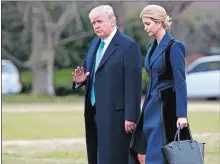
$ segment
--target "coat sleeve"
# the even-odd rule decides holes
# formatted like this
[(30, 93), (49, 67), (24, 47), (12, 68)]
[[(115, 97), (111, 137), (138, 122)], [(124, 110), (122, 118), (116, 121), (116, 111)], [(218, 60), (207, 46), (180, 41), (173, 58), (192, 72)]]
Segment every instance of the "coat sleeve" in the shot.
[(124, 56), (124, 61), (125, 81), (125, 120), (135, 121), (136, 122), (137, 121), (140, 114), (141, 95), (142, 79), (142, 70), (141, 53), (139, 45), (135, 42), (132, 42), (127, 49), (126, 53)]
[(174, 84), (174, 88), (176, 93), (176, 116), (179, 117), (187, 117), (187, 95), (185, 75), (185, 49), (184, 45), (180, 42), (175, 42), (171, 48), (170, 57), (171, 66), (173, 71)]

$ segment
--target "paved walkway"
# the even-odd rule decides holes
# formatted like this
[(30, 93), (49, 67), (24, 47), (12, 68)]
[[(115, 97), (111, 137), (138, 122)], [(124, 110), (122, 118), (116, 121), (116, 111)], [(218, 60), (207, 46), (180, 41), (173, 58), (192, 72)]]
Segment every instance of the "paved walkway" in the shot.
[[(2, 146), (36, 146), (41, 146), (50, 145), (57, 146), (62, 145), (62, 146), (66, 145), (69, 146), (70, 144), (73, 145), (85, 145), (85, 138), (68, 138), (64, 139), (57, 139), (39, 140), (8, 140), (2, 141)], [(194, 133), (193, 135), (193, 139), (194, 138), (204, 139), (202, 138), (217, 139), (215, 140), (219, 139), (220, 141), (220, 133)]]
[(54, 139), (38, 140), (6, 140), (2, 141), (2, 146), (37, 146), (54, 145), (52, 146), (58, 145), (56, 146), (61, 145), (67, 145), (69, 146), (71, 144), (75, 144), (73, 145), (78, 144), (85, 145), (85, 139), (83, 138), (78, 138), (72, 139), (74, 138), (70, 139), (72, 138), (68, 138), (64, 139)]
[[(42, 104), (39, 103), (35, 104), (3, 104), (2, 107), (2, 112), (12, 113), (23, 112), (46, 112), (65, 111), (83, 111), (84, 109), (84, 105), (82, 104), (76, 104), (78, 105), (72, 104)], [(212, 102), (206, 101), (190, 101), (188, 104), (188, 111), (205, 111), (216, 112), (220, 112), (220, 102), (216, 101)]]

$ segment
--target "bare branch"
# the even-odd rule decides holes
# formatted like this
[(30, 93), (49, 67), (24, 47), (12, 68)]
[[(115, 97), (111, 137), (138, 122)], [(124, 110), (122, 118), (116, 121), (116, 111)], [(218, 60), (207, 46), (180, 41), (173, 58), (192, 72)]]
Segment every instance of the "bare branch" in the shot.
[(2, 49), (2, 56), (3, 56), (8, 59), (10, 60), (15, 64), (20, 67), (26, 68), (30, 68), (30, 63), (28, 61), (24, 62), (23, 62), (15, 57), (16, 56), (11, 55), (6, 46), (3, 46)]
[(47, 29), (47, 25), (49, 21), (50, 22), (51, 21), (51, 17), (50, 16), (45, 8), (44, 3), (42, 2), (34, 2), (34, 4), (32, 8), (33, 8), (32, 11), (33, 9), (33, 13), (40, 17), (43, 24), (43, 25), (42, 27), (46, 29)]
[(25, 9), (24, 10), (23, 21), (25, 24), (29, 22), (30, 15), (31, 11), (31, 7), (32, 7), (30, 3), (27, 3)]
[(31, 19), (32, 11), (32, 7), (30, 3), (27, 3), (24, 11), (23, 19), (24, 29), (22, 33), (22, 41), (25, 42), (26, 38), (27, 38), (29, 29), (31, 25)]
[(67, 25), (75, 18), (75, 12), (76, 2), (71, 2), (73, 3), (69, 4), (66, 10), (60, 17), (57, 23), (58, 27), (58, 33), (62, 33), (62, 32), (66, 26)]
[(77, 4), (75, 4), (75, 10), (74, 8), (75, 13), (74, 13), (76, 21), (77, 27), (77, 29), (82, 31), (83, 29), (83, 25), (81, 20), (80, 15), (78, 11)]
[(76, 2), (72, 2), (72, 3), (68, 5), (67, 9), (65, 11), (60, 17), (57, 24), (57, 29), (55, 35), (55, 43), (54, 43), (56, 47), (58, 45), (59, 39), (61, 34), (65, 28), (75, 17), (75, 12)]
[(89, 8), (94, 5), (100, 3), (98, 2), (85, 3), (83, 2), (79, 3), (79, 5), (76, 5), (76, 2), (71, 2), (73, 3), (69, 4), (66, 10), (60, 17), (57, 24), (58, 28), (55, 30), (57, 30), (55, 36), (55, 46), (60, 45), (61, 42), (62, 45), (69, 42), (69, 40), (72, 41), (77, 40), (77, 38), (81, 39), (92, 35), (93, 32), (88, 32), (88, 33), (83, 32), (83, 36), (79, 37), (78, 34), (76, 37), (75, 35), (70, 38), (66, 39), (63, 39), (59, 44), (59, 42), (60, 36), (63, 31), (71, 21), (75, 18), (77, 23), (78, 29), (84, 30), (83, 29), (83, 27), (82, 22), (80, 18), (80, 11), (78, 11), (82, 9), (84, 10), (89, 7)]
[(149, 2), (157, 5), (160, 5), (164, 7), (168, 13), (172, 18), (172, 20), (178, 20), (180, 19), (182, 15), (181, 15), (185, 10), (188, 7), (194, 2), (192, 1), (183, 1), (185, 2), (177, 1), (168, 3), (165, 1), (151, 1)]
[(91, 31), (87, 31), (79, 33), (74, 35), (61, 40), (58, 45), (58, 46), (62, 46), (72, 41), (80, 40), (81, 39), (94, 35), (94, 31), (92, 29)]
[(44, 23), (45, 23), (51, 20), (51, 16), (50, 16), (45, 8), (44, 3), (42, 2), (40, 2), (38, 3), (41, 14), (42, 12), (42, 17), (44, 21)]
[(187, 8), (194, 2), (190, 1), (184, 1), (186, 2), (182, 2), (179, 8), (178, 13), (181, 13), (181, 15), (183, 11), (184, 12), (186, 8)]

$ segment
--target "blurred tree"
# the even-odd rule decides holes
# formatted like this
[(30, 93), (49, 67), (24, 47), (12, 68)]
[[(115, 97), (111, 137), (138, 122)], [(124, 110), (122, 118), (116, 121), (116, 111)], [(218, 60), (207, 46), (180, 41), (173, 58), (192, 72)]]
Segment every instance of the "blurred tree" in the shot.
[[(27, 5), (26, 13), (23, 15), (28, 18), (23, 21), (28, 25), (24, 27), (29, 27), (29, 21), (32, 26), (32, 51), (29, 60), (31, 68), (33, 74), (32, 85), (32, 93), (37, 94), (54, 95), (53, 78), (54, 63), (55, 49), (59, 41), (61, 35), (65, 28), (74, 18), (76, 21), (77, 28), (82, 28), (82, 24), (79, 17), (77, 10), (78, 10), (75, 2), (70, 3), (66, 9), (61, 15), (57, 22), (58, 23), (54, 23), (50, 17), (45, 7), (43, 2), (32, 2)], [(31, 19), (27, 19), (30, 17), (26, 16), (31, 14)]]
[(26, 62), (20, 62), (22, 61), (26, 61), (28, 58), (28, 54), (30, 51), (30, 45), (29, 43), (25, 43), (21, 41), (21, 32), (23, 31), (24, 27), (22, 20), (24, 7), (24, 3), (20, 2), (21, 3), (13, 2), (8, 2), (4, 1), (0, 4), (2, 4), (2, 24), (1, 28), (2, 32), (2, 57), (5, 58), (15, 61), (18, 66), (27, 68), (28, 66)]
[(126, 20), (125, 19), (125, 2), (113, 2), (109, 4), (113, 7), (114, 12), (116, 16), (118, 27), (122, 33), (123, 31), (124, 33), (124, 27), (122, 26), (120, 26), (124, 24)]
[[(3, 46), (4, 56), (9, 59), (13, 61), (18, 65), (26, 68), (30, 68), (33, 74), (32, 85), (32, 94), (50, 95), (54, 95), (53, 78), (55, 51), (58, 46), (66, 44), (71, 40), (65, 40), (60, 42), (60, 39), (63, 33), (66, 28), (70, 23), (74, 23), (75, 32), (83, 30), (83, 25), (79, 13), (79, 6), (77, 6), (76, 2), (51, 2), (53, 3), (45, 2), (2, 2), (3, 9), (5, 9), (3, 13), (5, 19), (4, 22), (5, 27), (2, 27), (3, 31), (3, 39), (4, 41)], [(14, 51), (17, 53), (21, 48), (13, 46), (14, 42), (9, 41), (14, 37), (18, 36), (22, 36), (18, 34), (13, 37), (12, 31), (14, 32), (17, 30), (23, 33), (22, 38), (23, 44), (29, 40), (29, 45), (27, 46), (23, 45), (23, 47), (28, 47), (27, 53), (31, 52), (29, 57), (25, 61), (27, 62), (21, 62), (25, 60), (20, 57), (21, 60), (18, 59), (14, 53), (11, 52), (11, 47), (18, 50)], [(81, 7), (85, 7), (85, 3), (80, 3)], [(9, 21), (10, 28), (8, 29), (7, 25), (7, 21)], [(75, 39), (78, 36), (83, 37), (79, 34), (77, 36), (73, 36)], [(54, 13), (53, 18), (49, 12)], [(62, 53), (62, 55), (66, 55), (68, 53)], [(11, 14), (13, 18), (9, 18)], [(89, 32), (89, 36), (93, 33)], [(58, 17), (59, 13), (62, 16)], [(17, 44), (20, 41), (19, 38)]]
[[(2, 1), (2, 57), (12, 60), (15, 64), (21, 68), (28, 68), (33, 72), (32, 89), (32, 93), (50, 95), (54, 95), (53, 74), (54, 69), (59, 68), (73, 68), (82, 63), (89, 44), (94, 36), (95, 36), (90, 22), (88, 16), (89, 11), (96, 6), (103, 4), (102, 2), (72, 2), (58, 1), (30, 2)], [(220, 3), (198, 2), (177, 2), (148, 1), (144, 2), (107, 2), (104, 4), (109, 4), (113, 6), (117, 19), (117, 23), (120, 30), (135, 40), (140, 44), (144, 62), (144, 58), (147, 46), (152, 39), (144, 32), (143, 25), (139, 16), (142, 9), (148, 4), (158, 4), (162, 6), (167, 10), (173, 21), (171, 32), (177, 39), (185, 43), (187, 51), (202, 51), (207, 49), (209, 44), (213, 42), (220, 43), (219, 36), (220, 20), (219, 15)], [(71, 72), (70, 77), (71, 80)]]
[(220, 2), (211, 2), (213, 3), (207, 2), (196, 2), (184, 12), (183, 16), (188, 27), (187, 26), (188, 33), (185, 35), (186, 39), (186, 44), (189, 50), (193, 52), (200, 52), (209, 53), (211, 45), (215, 45), (216, 47), (220, 47), (220, 31), (219, 33), (220, 25)]

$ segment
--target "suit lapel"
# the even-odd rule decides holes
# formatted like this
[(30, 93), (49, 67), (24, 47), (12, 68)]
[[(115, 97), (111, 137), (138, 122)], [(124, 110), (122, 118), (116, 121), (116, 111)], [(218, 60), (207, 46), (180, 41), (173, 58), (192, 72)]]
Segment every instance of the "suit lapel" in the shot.
[(157, 60), (160, 55), (164, 53), (163, 52), (167, 49), (166, 48), (169, 42), (172, 38), (172, 37), (168, 31), (167, 30), (164, 36), (157, 47), (156, 48), (153, 54), (152, 55), (151, 59), (150, 60), (150, 67), (152, 67), (153, 63)]
[(120, 34), (120, 33), (117, 29), (117, 31), (115, 35), (110, 43), (107, 48), (104, 54), (103, 55), (103, 56), (98, 67), (96, 72), (107, 62), (110, 56), (114, 53), (117, 48), (117, 45), (119, 44), (120, 36), (119, 38)]
[(152, 44), (151, 44), (147, 50), (146, 59), (146, 65), (149, 69), (150, 63), (150, 58), (149, 58), (151, 53), (153, 53), (152, 50), (152, 49), (154, 46), (155, 43), (156, 45), (156, 39), (155, 39)]
[(92, 44), (90, 48), (88, 53), (87, 64), (87, 72), (90, 72), (91, 74), (93, 62), (96, 55), (97, 50), (99, 46), (99, 44), (101, 40), (98, 38), (96, 38)]
[(150, 66), (151, 68), (153, 64), (157, 59), (163, 52), (166, 48), (166, 46), (159, 44), (156, 48), (154, 52), (151, 57), (150, 62)]

